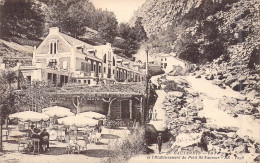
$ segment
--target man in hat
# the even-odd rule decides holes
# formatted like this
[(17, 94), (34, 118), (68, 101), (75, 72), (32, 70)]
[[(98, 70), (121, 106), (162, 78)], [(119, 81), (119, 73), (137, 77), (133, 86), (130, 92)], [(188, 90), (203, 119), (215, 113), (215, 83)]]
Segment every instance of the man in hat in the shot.
[(159, 155), (161, 153), (161, 149), (163, 141), (162, 140), (162, 133), (159, 133), (158, 138), (157, 136), (157, 140)]

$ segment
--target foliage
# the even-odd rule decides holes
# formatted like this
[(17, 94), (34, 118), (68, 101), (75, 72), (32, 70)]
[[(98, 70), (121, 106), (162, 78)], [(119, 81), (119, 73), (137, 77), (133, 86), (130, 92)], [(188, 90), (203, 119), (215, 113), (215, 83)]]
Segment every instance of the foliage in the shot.
[(146, 145), (145, 138), (145, 131), (144, 127), (140, 127), (140, 128), (132, 130), (132, 133), (122, 139), (118, 139), (118, 141), (112, 144), (109, 144), (109, 146), (110, 150), (115, 151), (116, 155), (113, 157), (112, 157), (105, 161), (107, 162), (125, 162), (131, 158), (132, 157), (136, 155), (145, 153), (146, 149), (145, 143)]
[(164, 89), (165, 92), (177, 91), (181, 92), (185, 92), (183, 88), (182, 88), (175, 82), (171, 80), (168, 80), (162, 84), (166, 85)]
[(0, 76), (0, 94), (1, 92), (0, 99), (1, 119), (2, 120), (3, 120), (8, 117), (8, 115), (16, 111), (15, 102), (15, 92), (11, 85), (13, 83), (17, 80), (18, 77), (17, 76), (15, 72), (10, 70), (6, 70), (8, 71), (1, 71)]
[(256, 65), (260, 65), (260, 54), (259, 50), (260, 46), (259, 46), (255, 48), (252, 52), (249, 60), (248, 67), (251, 69), (255, 69)]
[(106, 128), (111, 129), (115, 129), (119, 127), (117, 121), (113, 120), (107, 120), (105, 124), (104, 125)]
[(147, 36), (141, 21), (141, 17), (140, 19), (137, 19), (137, 20), (134, 27), (130, 27), (128, 23), (120, 23), (117, 30), (118, 32), (118, 36), (122, 38), (122, 40), (115, 40), (113, 43), (113, 45), (123, 50), (123, 54), (124, 54), (128, 57), (132, 57), (133, 53), (134, 55), (140, 47), (140, 43), (147, 40)]
[(43, 82), (34, 82), (31, 84), (25, 84), (21, 86), (21, 89), (18, 93), (17, 91), (16, 99), (19, 106), (20, 111), (28, 110), (35, 111), (39, 111), (43, 108), (48, 107), (52, 104), (51, 103), (52, 92), (55, 91), (55, 87), (52, 84)]
[(1, 34), (0, 32), (1, 37), (7, 37), (16, 36), (24, 38), (37, 39), (42, 36), (44, 24), (44, 16), (40, 9), (39, 11), (40, 6), (32, 1), (28, 0), (7, 0), (9, 1), (5, 1), (4, 5), (0, 7), (1, 15), (1, 20), (0, 24), (1, 24), (0, 28)]

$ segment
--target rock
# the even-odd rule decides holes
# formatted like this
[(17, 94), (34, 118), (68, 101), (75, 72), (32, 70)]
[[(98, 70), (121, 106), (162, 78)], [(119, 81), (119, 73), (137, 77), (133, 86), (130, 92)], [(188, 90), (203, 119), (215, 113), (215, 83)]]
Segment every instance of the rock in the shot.
[(257, 99), (253, 99), (255, 100), (251, 100), (250, 103), (251, 104), (256, 107), (257, 106), (259, 105), (259, 100)]
[(220, 98), (220, 103), (227, 104), (234, 106), (238, 104), (236, 103), (238, 103), (236, 99), (232, 97), (225, 97), (221, 99)]
[(171, 97), (177, 97), (179, 98), (183, 97), (184, 94), (182, 92), (176, 91), (172, 91), (174, 92), (168, 92), (168, 96)]
[(229, 78), (231, 79), (227, 79), (225, 82), (226, 85), (230, 85), (238, 79), (234, 78)]
[(242, 76), (238, 78), (239, 83), (240, 82), (244, 82), (247, 78), (246, 76)]
[(258, 155), (254, 160), (254, 162), (259, 163), (260, 161), (260, 155)]
[(214, 79), (214, 75), (212, 74), (208, 75), (205, 77), (207, 80), (213, 80)]
[(247, 94), (247, 99), (252, 100), (254, 100), (256, 97), (257, 96), (260, 94), (255, 90), (253, 90), (251, 91)]
[(246, 148), (245, 145), (242, 145), (237, 147), (234, 149), (235, 154), (236, 153), (245, 153), (246, 152)]
[(235, 82), (231, 84), (231, 88), (236, 91), (240, 91), (243, 90), (246, 86), (246, 85), (239, 82)]
[(224, 76), (223, 75), (219, 75), (218, 74), (217, 79), (222, 80), (224, 79)]
[(225, 132), (226, 133), (231, 132), (235, 132), (239, 129), (236, 127), (223, 127), (225, 128), (220, 128), (215, 131), (221, 132)]

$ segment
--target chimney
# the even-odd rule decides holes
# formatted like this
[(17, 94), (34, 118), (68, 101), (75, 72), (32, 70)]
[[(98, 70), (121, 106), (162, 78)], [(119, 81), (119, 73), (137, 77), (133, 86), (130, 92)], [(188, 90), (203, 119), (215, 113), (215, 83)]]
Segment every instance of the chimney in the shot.
[(59, 28), (57, 27), (53, 27), (49, 28), (49, 33), (59, 33)]

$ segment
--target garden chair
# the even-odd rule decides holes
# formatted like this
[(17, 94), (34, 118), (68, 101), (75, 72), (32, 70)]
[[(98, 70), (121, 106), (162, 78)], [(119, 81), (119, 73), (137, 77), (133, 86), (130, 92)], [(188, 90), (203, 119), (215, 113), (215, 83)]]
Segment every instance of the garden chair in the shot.
[(26, 145), (27, 147), (29, 142), (27, 138), (20, 138), (18, 141), (18, 151), (20, 151), (20, 147), (23, 147), (23, 150), (26, 149)]
[(96, 133), (96, 143), (101, 142), (101, 133)]
[(96, 143), (97, 141), (96, 132), (92, 132), (91, 134), (90, 132), (90, 143)]
[[(87, 142), (83, 140), (79, 140), (77, 141), (76, 152), (80, 153), (82, 151), (87, 150)], [(77, 148), (78, 148), (78, 149), (77, 150)]]
[(74, 154), (75, 152), (76, 147), (75, 142), (75, 140), (70, 140), (67, 146), (66, 147), (66, 153), (69, 154)]

